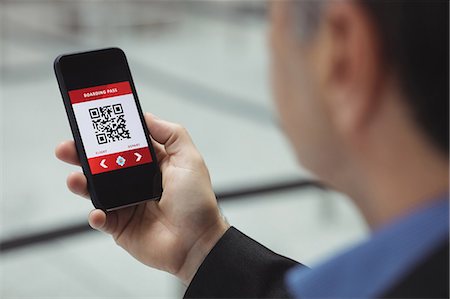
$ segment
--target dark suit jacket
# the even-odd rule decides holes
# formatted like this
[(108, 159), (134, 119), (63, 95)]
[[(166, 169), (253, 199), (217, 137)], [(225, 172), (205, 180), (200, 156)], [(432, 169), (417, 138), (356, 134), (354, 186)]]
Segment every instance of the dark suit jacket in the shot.
[[(185, 294), (185, 298), (255, 298), (259, 297), (272, 298), (281, 298), (290, 297), (284, 282), (284, 277), (287, 270), (299, 264), (295, 261), (277, 254), (243, 234), (232, 226), (218, 242), (206, 258), (195, 275)], [(449, 298), (449, 248), (448, 240), (445, 244), (428, 257), (424, 257), (423, 261), (418, 265), (407, 275), (401, 278), (399, 282), (389, 289), (384, 291), (383, 297), (388, 298)]]

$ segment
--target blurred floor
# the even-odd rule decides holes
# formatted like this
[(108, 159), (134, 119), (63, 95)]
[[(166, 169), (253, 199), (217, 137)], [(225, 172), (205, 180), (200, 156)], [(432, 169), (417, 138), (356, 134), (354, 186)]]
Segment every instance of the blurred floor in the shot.
[[(183, 124), (189, 131), (208, 164), (215, 189), (220, 190), (297, 178), (308, 178), (307, 172), (298, 167), (294, 156), (276, 123), (276, 114), (271, 103), (268, 79), (264, 8), (263, 2), (235, 1), (214, 3), (194, 1), (2, 1), (0, 5), (1, 134), (3, 139), (1, 160), (3, 179), (0, 234), (3, 239), (72, 223), (84, 219), (92, 207), (90, 203), (69, 193), (65, 186), (66, 175), (77, 168), (62, 164), (53, 157), (53, 149), (59, 141), (72, 138), (52, 69), (53, 60), (58, 54), (109, 46), (119, 46), (127, 53), (143, 109), (166, 119)], [(1, 298), (119, 297), (124, 298), (181, 296), (183, 287), (167, 274), (145, 267), (132, 259), (106, 236), (96, 233), (84, 235), (19, 250), (1, 256)], [(223, 211), (232, 224), (273, 249), (307, 263), (312, 263), (365, 236), (365, 228), (359, 216), (345, 198), (338, 194), (310, 188), (223, 203)]]

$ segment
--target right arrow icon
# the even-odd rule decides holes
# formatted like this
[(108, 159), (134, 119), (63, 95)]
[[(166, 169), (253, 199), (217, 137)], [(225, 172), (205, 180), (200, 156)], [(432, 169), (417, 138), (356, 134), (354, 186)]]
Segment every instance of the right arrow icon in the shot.
[(134, 154), (137, 158), (136, 157), (136, 162), (139, 162), (141, 160), (142, 156), (142, 155), (138, 153), (134, 153)]

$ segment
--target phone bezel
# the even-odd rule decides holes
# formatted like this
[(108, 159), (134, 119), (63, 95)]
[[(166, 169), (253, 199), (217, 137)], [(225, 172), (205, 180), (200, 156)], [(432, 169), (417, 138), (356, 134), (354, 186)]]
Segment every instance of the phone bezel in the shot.
[[(102, 49), (60, 55), (55, 59), (54, 68), (60, 90), (82, 168), (88, 182), (88, 189), (92, 201), (95, 207), (107, 211), (113, 210), (136, 204), (148, 200), (155, 200), (160, 199), (162, 192), (162, 177), (151, 139), (145, 120), (125, 53), (120, 48), (106, 48)], [(81, 136), (69, 96), (69, 90), (91, 87), (124, 81), (128, 81), (131, 87), (142, 126), (146, 136), (153, 162), (151, 163), (94, 175), (91, 172)], [(108, 192), (102, 189), (118, 184), (119, 181), (125, 188), (139, 189), (128, 192), (121, 189), (114, 192)], [(144, 183), (143, 178), (148, 178), (148, 186)], [(95, 67), (99, 64), (103, 67)]]

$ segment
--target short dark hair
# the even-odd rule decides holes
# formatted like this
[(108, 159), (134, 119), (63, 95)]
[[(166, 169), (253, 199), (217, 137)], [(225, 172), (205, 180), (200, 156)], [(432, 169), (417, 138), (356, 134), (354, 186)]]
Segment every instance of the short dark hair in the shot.
[(387, 63), (393, 66), (398, 75), (407, 104), (419, 126), (434, 144), (448, 156), (449, 146), (449, 6), (448, 0), (423, 0), (419, 1), (405, 0), (383, 0), (379, 1), (373, 0), (360, 0), (374, 19), (382, 39), (382, 49)]
[[(386, 65), (392, 66), (397, 75), (400, 82), (407, 106), (410, 110), (419, 127), (434, 145), (448, 156), (449, 144), (449, 0), (358, 0), (373, 19), (382, 41), (382, 49)], [(326, 1), (317, 1), (296, 0), (297, 7), (294, 11), (299, 23), (297, 28), (301, 37), (308, 37), (318, 25), (322, 6)]]

